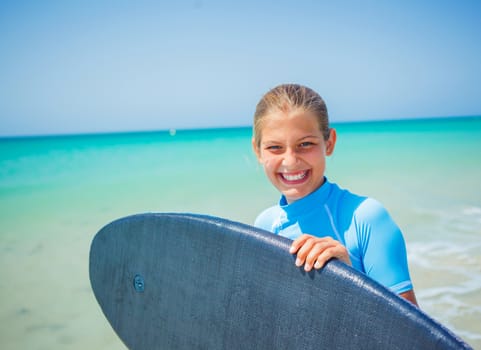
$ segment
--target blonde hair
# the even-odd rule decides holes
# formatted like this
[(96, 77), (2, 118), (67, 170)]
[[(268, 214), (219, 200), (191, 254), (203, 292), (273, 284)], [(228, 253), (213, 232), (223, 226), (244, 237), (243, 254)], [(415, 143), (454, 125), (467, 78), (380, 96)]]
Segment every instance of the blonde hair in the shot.
[(265, 116), (276, 111), (289, 112), (298, 109), (313, 113), (318, 120), (320, 130), (323, 134), (325, 140), (328, 140), (330, 131), (327, 108), (325, 103), (321, 96), (313, 90), (307, 87), (297, 84), (283, 84), (275, 87), (266, 93), (257, 104), (254, 119), (253, 131), (255, 144), (260, 147), (261, 138), (262, 122)]

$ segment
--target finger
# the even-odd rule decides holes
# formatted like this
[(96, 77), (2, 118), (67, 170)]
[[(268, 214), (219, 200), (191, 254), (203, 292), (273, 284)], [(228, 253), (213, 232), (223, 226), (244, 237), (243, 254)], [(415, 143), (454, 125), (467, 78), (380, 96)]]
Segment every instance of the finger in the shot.
[(296, 261), (295, 263), (298, 267), (304, 264), (306, 258), (309, 253), (314, 245), (316, 241), (314, 237), (306, 237), (308, 238), (303, 241), (303, 244), (299, 249), (297, 252)]
[(334, 245), (336, 246), (331, 246), (325, 249), (317, 258), (317, 260), (314, 265), (314, 269), (319, 269), (323, 267), (329, 260), (333, 258), (337, 258), (342, 261), (351, 266), (351, 262), (347, 250), (344, 246), (340, 245)]
[(337, 243), (332, 238), (328, 237), (318, 238), (320, 237), (309, 236), (297, 253), (297, 257), (296, 264), (298, 266), (305, 264), (304, 271), (310, 271), (317, 257), (323, 250), (332, 245)]
[(307, 240), (313, 236), (306, 234), (302, 234), (302, 235), (295, 239), (291, 245), (289, 252), (294, 255), (305, 242)]
[(319, 256), (320, 255), (321, 255), (324, 250), (331, 248), (332, 246), (336, 244), (331, 240), (327, 239), (321, 239), (323, 240), (318, 240), (313, 246), (306, 257), (304, 267), (306, 271), (311, 271), (312, 267), (316, 268), (316, 263)]

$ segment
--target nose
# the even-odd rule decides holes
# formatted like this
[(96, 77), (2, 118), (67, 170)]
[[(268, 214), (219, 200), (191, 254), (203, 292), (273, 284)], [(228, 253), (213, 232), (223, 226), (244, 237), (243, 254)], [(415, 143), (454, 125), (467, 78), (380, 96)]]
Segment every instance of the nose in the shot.
[(297, 156), (295, 151), (289, 148), (285, 150), (284, 156), (282, 161), (282, 165), (286, 167), (290, 167), (294, 166), (297, 162), (298, 161)]

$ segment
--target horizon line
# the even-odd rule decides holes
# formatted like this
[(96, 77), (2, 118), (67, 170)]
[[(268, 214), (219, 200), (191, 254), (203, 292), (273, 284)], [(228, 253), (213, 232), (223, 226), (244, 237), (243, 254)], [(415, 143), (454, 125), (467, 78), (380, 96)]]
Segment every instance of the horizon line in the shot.
[[(178, 132), (206, 131), (219, 130), (231, 130), (252, 128), (252, 125), (234, 125), (230, 126), (212, 126), (190, 127), (155, 129), (121, 130), (82, 132), (77, 132), (33, 134), (0, 135), (0, 140), (19, 139), (51, 138), (74, 137), (99, 136), (113, 135), (146, 134), (167, 133), (173, 136)], [(408, 117), (404, 118), (376, 119), (353, 120), (329, 121), (329, 125), (361, 124), (378, 123), (403, 122), (426, 121), (458, 119), (476, 119), (481, 118), (481, 114), (477, 115), (451, 116)]]

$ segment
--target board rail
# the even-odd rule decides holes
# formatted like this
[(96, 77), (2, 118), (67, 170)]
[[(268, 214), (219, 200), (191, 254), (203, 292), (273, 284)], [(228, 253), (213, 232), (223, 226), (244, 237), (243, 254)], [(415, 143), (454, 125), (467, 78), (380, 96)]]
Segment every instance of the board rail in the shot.
[(104, 314), (117, 334), (127, 347), (134, 350), (169, 349), (427, 349), (471, 349), (471, 347), (447, 328), (416, 307), (373, 280), (336, 259), (332, 259), (320, 270), (314, 270), (308, 273), (294, 265), (295, 257), (289, 253), (290, 240), (244, 224), (212, 216), (184, 213), (143, 213), (115, 220), (101, 229), (92, 240), (89, 261), (89, 277), (94, 294)]

